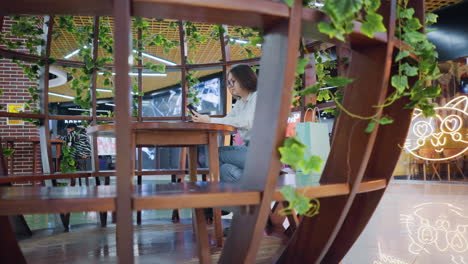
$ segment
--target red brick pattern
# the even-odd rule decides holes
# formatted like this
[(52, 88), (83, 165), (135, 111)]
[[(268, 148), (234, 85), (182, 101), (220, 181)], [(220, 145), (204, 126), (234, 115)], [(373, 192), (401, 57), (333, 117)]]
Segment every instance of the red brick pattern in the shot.
[[(22, 104), (32, 98), (27, 89), (36, 85), (34, 82), (30, 82), (26, 75), (24, 74), (22, 69), (9, 59), (0, 59), (0, 89), (3, 90), (3, 95), (0, 95), (0, 104), (5, 108), (1, 111), (6, 111), (7, 103)], [(14, 174), (21, 174), (32, 173), (33, 153), (32, 149), (33, 145), (32, 143), (15, 143), (14, 163)], [(8, 126), (5, 118), (0, 118), (0, 137), (2, 138), (9, 137), (38, 138), (39, 134), (38, 129), (33, 125), (26, 123), (23, 125)], [(2, 32), (8, 32), (12, 23), (6, 16), (3, 27)], [(12, 41), (20, 40), (20, 39), (13, 37), (6, 38)], [(29, 52), (26, 50), (17, 50), (23, 52)], [(38, 157), (38, 163), (40, 166), (40, 158)], [(8, 166), (10, 166), (10, 162), (8, 162)], [(0, 45), (0, 47), (5, 48), (5, 47)]]

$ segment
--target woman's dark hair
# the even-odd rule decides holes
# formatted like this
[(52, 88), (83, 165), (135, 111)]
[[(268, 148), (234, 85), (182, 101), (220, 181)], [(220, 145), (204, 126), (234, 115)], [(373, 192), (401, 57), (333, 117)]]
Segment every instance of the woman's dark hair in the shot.
[(238, 81), (241, 86), (241, 87), (250, 92), (255, 92), (257, 89), (257, 76), (255, 72), (251, 69), (251, 67), (245, 64), (239, 64), (232, 67), (229, 72), (231, 73), (234, 78)]

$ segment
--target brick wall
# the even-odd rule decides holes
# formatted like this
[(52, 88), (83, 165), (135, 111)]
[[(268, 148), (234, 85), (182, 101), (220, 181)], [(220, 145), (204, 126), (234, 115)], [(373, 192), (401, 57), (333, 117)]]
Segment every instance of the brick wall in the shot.
[[(22, 69), (9, 59), (0, 59), (0, 87), (3, 91), (3, 95), (0, 95), (0, 104), (5, 108), (1, 111), (6, 111), (7, 103), (22, 104), (28, 101), (31, 97), (27, 90), (28, 88), (37, 85), (33, 82), (30, 82), (26, 75), (24, 74)], [(15, 145), (14, 162), (14, 174), (21, 174), (32, 173), (32, 164), (33, 160), (32, 143), (16, 143)], [(21, 138), (38, 138), (39, 134), (38, 129), (33, 125), (26, 123), (23, 125), (7, 125), (6, 118), (0, 117), (0, 136), (2, 139), (8, 137)], [(7, 16), (4, 21), (2, 32), (8, 32), (13, 21), (12, 22)], [(13, 41), (22, 40), (10, 35), (7, 39)], [(19, 51), (27, 53), (27, 50), (17, 50)], [(40, 159), (38, 154), (38, 164), (40, 164)], [(0, 45), (1, 49), (6, 47)], [(8, 166), (10, 167), (10, 162), (8, 162)]]

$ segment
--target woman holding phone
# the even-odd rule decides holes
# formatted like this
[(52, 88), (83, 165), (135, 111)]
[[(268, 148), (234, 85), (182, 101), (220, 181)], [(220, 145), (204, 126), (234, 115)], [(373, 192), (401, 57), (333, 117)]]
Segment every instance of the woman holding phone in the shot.
[(232, 109), (224, 118), (210, 118), (208, 115), (204, 115), (194, 112), (192, 118), (194, 122), (214, 123), (230, 125), (236, 127), (244, 143), (242, 146), (223, 146), (219, 148), (220, 172), (220, 180), (223, 182), (238, 182), (243, 173), (247, 150), (251, 137), (251, 131), (253, 123), (257, 94), (257, 76), (250, 66), (243, 64), (232, 66), (227, 75), (227, 87), (229, 91), (237, 100)]

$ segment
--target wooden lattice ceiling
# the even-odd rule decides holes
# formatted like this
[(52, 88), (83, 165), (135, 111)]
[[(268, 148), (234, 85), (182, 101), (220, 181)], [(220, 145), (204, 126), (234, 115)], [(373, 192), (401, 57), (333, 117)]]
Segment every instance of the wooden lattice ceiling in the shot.
[(464, 0), (425, 0), (425, 7), (427, 12), (432, 12), (444, 7), (450, 6), (460, 2)]
[[(196, 23), (198, 30), (208, 38), (207, 42), (199, 43), (195, 49), (187, 45), (187, 58), (189, 62), (198, 64), (218, 62), (222, 60), (221, 49), (221, 45), (219, 39), (209, 37), (213, 31), (213, 25)], [(51, 56), (57, 58), (63, 58), (74, 51), (80, 48), (77, 37), (72, 34), (65, 31), (57, 29), (58, 33), (56, 38), (51, 42)], [(167, 77), (143, 77), (143, 91), (147, 92), (178, 84), (181, 80), (181, 74), (179, 70), (175, 72), (168, 72)], [(162, 34), (170, 40), (180, 41), (178, 24), (174, 27), (169, 27), (171, 20), (145, 19), (148, 21), (151, 34)], [(159, 57), (177, 64), (181, 64), (181, 50), (180, 45), (177, 45), (166, 54), (163, 48), (158, 46), (144, 47), (144, 52), (151, 55)], [(230, 43), (231, 55), (231, 60), (247, 59), (247, 53), (243, 45), (236, 43)], [(50, 88), (50, 92), (73, 96), (75, 92), (70, 89), (70, 84), (68, 83), (61, 86)], [(93, 22), (93, 17), (85, 16), (75, 16), (74, 21), (76, 26), (92, 26)], [(194, 75), (199, 78), (211, 74), (222, 71), (222, 68), (199, 71), (194, 71)], [(113, 30), (113, 19), (110, 17), (101, 17), (101, 23), (107, 24)], [(63, 102), (71, 100), (55, 96), (50, 96), (49, 102)], [(227, 27), (231, 38), (241, 39), (239, 35), (233, 31), (233, 27)], [(261, 55), (261, 48), (256, 46), (250, 48), (253, 53), (257, 57)], [(112, 97), (112, 93), (104, 93), (100, 92), (99, 98), (105, 98)], [(98, 88), (104, 88), (102, 78), (98, 76)], [(144, 57), (143, 64), (148, 61), (155, 63), (161, 63)], [(99, 49), (99, 56), (106, 55), (104, 49)], [(75, 60), (80, 60), (80, 56), (76, 55), (68, 59)], [(76, 73), (72, 77), (79, 78), (80, 74)], [(61, 69), (70, 72), (69, 68)], [(138, 37), (134, 31), (134, 38)], [(242, 39), (248, 41), (250, 39)]]
[[(198, 44), (196, 49), (187, 46), (187, 61), (197, 64), (217, 62), (222, 61), (220, 40), (208, 37), (208, 41)], [(79, 48), (77, 37), (70, 33), (60, 30), (58, 37), (53, 40), (51, 44), (51, 56), (57, 58), (62, 58)], [(181, 80), (181, 74), (179, 70), (176, 72), (168, 72), (167, 77), (147, 77), (143, 78), (143, 91), (147, 92), (178, 84)], [(180, 41), (178, 24), (174, 27), (169, 27), (171, 20), (146, 19), (149, 23), (151, 34), (162, 34), (170, 40)], [(181, 49), (178, 44), (167, 53), (160, 46), (146, 47), (144, 52), (167, 60), (181, 65)], [(452, 5), (462, 1), (463, 0), (425, 0), (425, 7), (428, 12), (432, 12), (444, 7)], [(230, 43), (230, 60), (237, 60), (247, 58), (247, 54), (243, 45)], [(74, 21), (77, 26), (93, 26), (93, 17), (87, 16), (75, 16)], [(51, 88), (50, 91), (66, 95), (74, 95), (74, 93), (70, 88), (69, 83), (61, 86)], [(211, 35), (213, 31), (213, 25), (197, 23), (195, 24), (201, 33), (207, 36)], [(194, 76), (201, 77), (217, 72), (221, 72), (221, 68), (213, 70), (205, 71), (196, 71)], [(101, 21), (113, 29), (113, 17), (100, 17)], [(69, 99), (54, 96), (50, 96), (49, 102), (60, 102), (69, 101)], [(243, 39), (242, 37), (235, 33), (232, 27), (228, 27), (228, 32), (231, 38)], [(250, 48), (255, 56), (261, 56), (261, 47)], [(107, 98), (113, 95), (109, 93), (100, 93), (99, 98)], [(106, 52), (100, 48), (98, 56), (103, 56)], [(98, 78), (98, 88), (102, 87), (102, 78)], [(143, 63), (150, 61), (154, 63), (159, 63), (144, 57)], [(75, 55), (69, 59), (76, 60), (81, 60)], [(79, 74), (75, 74), (74, 78), (79, 78)], [(64, 70), (70, 72), (69, 68)], [(137, 32), (133, 32), (135, 37)]]

